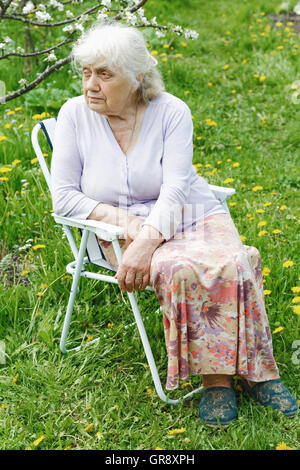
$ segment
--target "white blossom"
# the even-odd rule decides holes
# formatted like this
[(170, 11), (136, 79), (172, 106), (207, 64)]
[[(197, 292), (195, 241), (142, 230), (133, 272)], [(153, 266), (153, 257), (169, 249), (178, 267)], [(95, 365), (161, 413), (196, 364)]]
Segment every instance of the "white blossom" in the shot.
[(50, 0), (49, 2), (49, 6), (52, 6), (58, 9), (58, 11), (63, 11), (64, 9), (64, 5), (56, 0)]
[(199, 35), (196, 31), (188, 29), (185, 29), (184, 32), (184, 36), (186, 39), (190, 39), (194, 40), (197, 39)]
[(23, 6), (22, 13), (27, 14), (35, 8), (33, 3), (30, 1), (28, 1), (24, 7)]
[(52, 19), (51, 15), (46, 12), (37, 11), (36, 14), (35, 12), (38, 21), (45, 22)]
[(137, 22), (137, 18), (134, 14), (127, 11), (125, 15), (126, 17), (126, 22), (132, 24), (130, 25), (135, 25)]
[(0, 49), (4, 49), (5, 45), (7, 45), (3, 42), (1, 43), (0, 44)]
[(300, 15), (300, 3), (298, 3), (294, 8), (294, 10), (293, 10), (296, 15)]
[(68, 25), (64, 27), (63, 30), (65, 32), (71, 32), (73, 31), (73, 27), (72, 25)]
[(165, 37), (165, 32), (160, 30), (156, 30), (156, 31), (155, 33), (158, 38)]
[(175, 26), (175, 27), (171, 29), (171, 30), (177, 34), (178, 35), (182, 34), (183, 32), (183, 30), (181, 26)]
[(47, 57), (43, 60), (46, 60), (48, 62), (56, 61), (57, 59), (56, 55), (52, 52), (50, 53), (49, 53)]
[(22, 86), (26, 85), (26, 79), (23, 78), (19, 80), (18, 83)]
[(111, 0), (102, 0), (101, 4), (108, 8), (112, 7), (111, 6)]
[(73, 18), (74, 16), (74, 14), (69, 10), (67, 10), (66, 13), (66, 17), (69, 18)]
[(156, 16), (151, 19), (151, 24), (158, 26), (156, 25), (158, 25), (156, 20)]
[(4, 38), (4, 41), (7, 43), (14, 41), (9, 37), (7, 36), (8, 37)]
[(75, 23), (74, 28), (75, 26), (75, 30), (80, 31), (81, 31), (82, 34), (84, 32), (84, 28), (82, 24), (80, 23)]
[(102, 12), (101, 13), (97, 15), (97, 20), (101, 21), (107, 19), (108, 15), (106, 13)]

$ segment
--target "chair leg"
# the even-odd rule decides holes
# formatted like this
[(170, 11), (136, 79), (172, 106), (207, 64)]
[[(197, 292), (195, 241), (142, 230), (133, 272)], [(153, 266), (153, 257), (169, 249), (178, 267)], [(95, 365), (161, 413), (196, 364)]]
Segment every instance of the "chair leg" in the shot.
[[(78, 351), (83, 346), (79, 346), (71, 349), (66, 349), (66, 342), (67, 338), (72, 314), (75, 300), (77, 292), (82, 269), (84, 257), (86, 249), (88, 236), (88, 231), (84, 229), (81, 242), (80, 247), (76, 261), (76, 266), (72, 284), (71, 291), (69, 299), (62, 332), (60, 343), (60, 347), (61, 351), (65, 354), (71, 351)], [(91, 344), (99, 340), (101, 338), (97, 338), (87, 344)]]
[[(172, 399), (167, 396), (164, 391), (161, 382), (151, 348), (144, 325), (137, 302), (136, 298), (134, 293), (128, 293), (129, 300), (131, 305), (135, 320), (142, 342), (145, 352), (152, 376), (156, 391), (158, 395), (161, 400), (168, 404), (177, 404), (183, 400), (190, 397), (204, 388), (202, 386), (186, 394), (178, 399)], [(117, 239), (113, 244), (118, 262), (120, 264), (122, 256), (121, 250)]]

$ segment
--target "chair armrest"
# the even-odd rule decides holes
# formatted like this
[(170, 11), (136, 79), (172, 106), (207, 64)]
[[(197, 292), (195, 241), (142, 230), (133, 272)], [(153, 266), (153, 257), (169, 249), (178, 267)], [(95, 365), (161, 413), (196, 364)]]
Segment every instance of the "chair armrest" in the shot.
[(57, 223), (68, 226), (75, 227), (82, 229), (86, 229), (96, 234), (100, 238), (107, 241), (112, 241), (121, 238), (125, 238), (124, 232), (124, 228), (117, 226), (109, 224), (103, 222), (90, 219), (79, 219), (61, 216), (51, 213)]
[(227, 188), (219, 186), (209, 184), (209, 187), (212, 191), (216, 197), (220, 202), (224, 202), (228, 198), (237, 192), (236, 191), (234, 188)]

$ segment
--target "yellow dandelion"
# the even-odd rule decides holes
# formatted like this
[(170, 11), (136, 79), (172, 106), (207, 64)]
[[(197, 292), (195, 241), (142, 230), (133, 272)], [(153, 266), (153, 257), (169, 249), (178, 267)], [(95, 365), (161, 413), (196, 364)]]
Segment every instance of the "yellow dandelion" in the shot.
[(93, 340), (94, 336), (89, 336), (86, 340), (87, 343)]
[(8, 173), (12, 171), (12, 168), (8, 167), (1, 167), (0, 169), (0, 173), (5, 174), (3, 173)]
[(0, 142), (7, 140), (7, 137), (3, 135), (0, 135)]
[(8, 123), (4, 125), (4, 128), (10, 129), (12, 126), (12, 124), (10, 123)]
[(264, 188), (262, 186), (256, 185), (258, 186), (255, 186), (251, 189), (255, 192), (262, 190)]
[(299, 293), (300, 291), (300, 286), (295, 286), (291, 288), (292, 292), (295, 293)]
[(293, 450), (292, 448), (287, 446), (285, 442), (283, 442), (279, 443), (276, 447), (276, 450)]
[(30, 271), (28, 270), (24, 270), (21, 272), (21, 276), (23, 276), (27, 275)]
[(292, 260), (288, 260), (283, 263), (283, 267), (287, 267), (286, 268), (290, 267), (294, 265), (294, 262)]
[(266, 230), (263, 230), (259, 232), (258, 235), (260, 237), (261, 237), (268, 233)]
[(93, 424), (90, 424), (84, 428), (84, 431), (87, 432), (91, 432), (93, 428)]
[(265, 210), (261, 209), (257, 209), (256, 212), (257, 213), (261, 214), (265, 212)]
[(231, 166), (235, 168), (240, 166), (240, 163), (238, 162), (234, 162), (236, 163), (232, 163), (234, 164)]
[(98, 431), (96, 434), (97, 439), (98, 438), (102, 438), (103, 436), (102, 432)]
[(234, 181), (234, 179), (232, 178), (226, 178), (223, 182), (223, 184), (228, 184)]
[(296, 306), (294, 306), (292, 307), (295, 314), (300, 315), (300, 305)]
[(17, 107), (16, 106), (15, 111), (18, 111), (22, 109), (22, 107)]
[(12, 383), (17, 383), (19, 375), (18, 373), (17, 373), (12, 380)]
[(8, 177), (0, 177), (0, 181), (8, 182), (7, 181), (9, 180)]
[(235, 202), (229, 202), (229, 206), (233, 207), (236, 206), (237, 203)]
[(36, 250), (46, 248), (46, 245), (40, 244), (36, 244), (38, 245), (32, 246), (32, 248), (35, 252)]
[(243, 243), (246, 239), (247, 238), (243, 235), (240, 235), (240, 238)]
[(42, 434), (40, 437), (36, 439), (33, 443), (33, 446), (37, 447), (45, 438), (44, 434), (43, 436)]
[(259, 77), (259, 81), (261, 82), (265, 81), (267, 77), (263, 75)]
[(262, 222), (261, 220), (258, 224), (258, 227), (261, 227), (267, 225), (267, 223), (264, 219)]
[(226, 63), (223, 68), (225, 70), (227, 70), (229, 67), (228, 63), (227, 65)]
[(277, 47), (277, 50), (281, 50), (284, 49), (284, 46), (281, 45)]
[(270, 290), (264, 290), (264, 295), (270, 295), (272, 291)]
[(284, 330), (284, 327), (281, 327), (281, 326), (277, 328), (273, 331), (273, 334), (276, 334)]
[(300, 303), (300, 296), (297, 296), (292, 299), (292, 303)]
[(187, 387), (192, 385), (192, 383), (190, 382), (186, 382), (182, 384), (181, 387), (183, 389)]
[(34, 158), (31, 160), (31, 164), (33, 164), (37, 162), (38, 162), (38, 158)]
[(4, 410), (6, 410), (6, 408), (7, 408), (5, 404), (1, 404), (1, 408)]
[(205, 120), (206, 124), (209, 126), (217, 126), (217, 123), (213, 120), (209, 118)]
[(273, 203), (269, 202), (266, 202), (264, 205), (264, 207), (267, 207), (271, 205)]
[(173, 429), (168, 431), (168, 434), (171, 435), (175, 435), (180, 434), (185, 432), (187, 430), (184, 428), (181, 428), (177, 429)]
[(242, 146), (237, 146), (236, 149), (241, 150), (242, 148)]
[(286, 209), (288, 207), (286, 205), (282, 205), (281, 207), (280, 205), (280, 210), (282, 211)]
[(182, 54), (180, 53), (175, 54), (176, 57), (182, 57)]
[(16, 159), (12, 162), (12, 166), (13, 164), (14, 166), (21, 162), (21, 160)]
[(279, 229), (275, 229), (271, 232), (274, 234), (278, 234), (283, 232)]
[(112, 323), (108, 323), (107, 326), (109, 328), (113, 328), (114, 324)]
[(152, 396), (153, 392), (151, 388), (149, 388), (146, 390), (146, 394), (149, 396)]

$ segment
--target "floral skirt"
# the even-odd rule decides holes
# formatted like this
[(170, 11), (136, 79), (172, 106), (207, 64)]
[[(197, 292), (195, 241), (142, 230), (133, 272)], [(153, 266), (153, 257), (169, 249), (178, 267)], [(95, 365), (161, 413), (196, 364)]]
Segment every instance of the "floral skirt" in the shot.
[[(168, 369), (166, 389), (171, 390), (178, 387), (179, 379), (187, 379), (190, 374), (215, 374), (240, 375), (249, 380), (258, 382), (279, 378), (278, 369), (273, 356), (272, 341), (267, 314), (265, 310), (260, 255), (255, 247), (244, 245), (230, 216), (224, 213), (208, 216), (194, 226), (164, 243), (154, 252), (151, 263), (150, 280), (162, 307), (164, 328), (168, 360)], [(110, 242), (99, 241), (108, 262), (115, 266), (117, 262)]]

